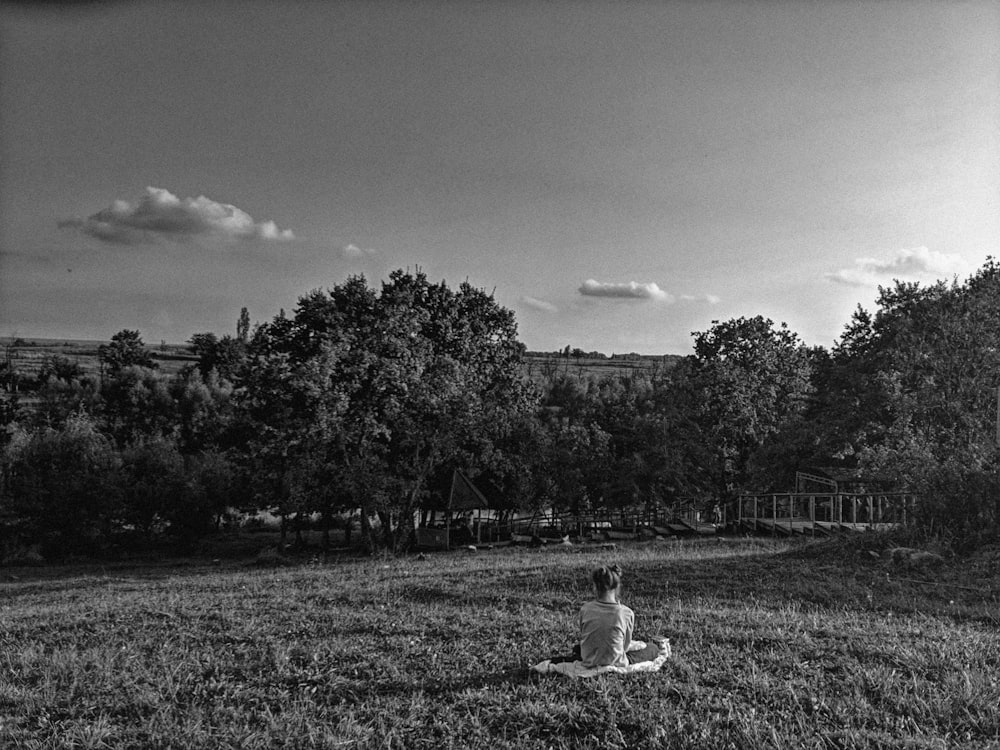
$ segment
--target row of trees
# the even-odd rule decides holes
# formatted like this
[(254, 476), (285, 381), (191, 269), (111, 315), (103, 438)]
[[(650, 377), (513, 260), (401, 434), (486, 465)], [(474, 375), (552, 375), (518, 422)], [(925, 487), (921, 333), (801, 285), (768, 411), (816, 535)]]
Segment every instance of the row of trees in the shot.
[(272, 509), (286, 516), (319, 514), (327, 523), (344, 510), (360, 508), (366, 544), (401, 550), (411, 544), (414, 514), (454, 467), (490, 480), (519, 505), (591, 512), (692, 499), (709, 503), (733, 499), (740, 491), (790, 489), (797, 468), (839, 464), (922, 494), (922, 521), (933, 529), (967, 540), (996, 528), (999, 512), (996, 393), (1000, 380), (1000, 269), (991, 259), (967, 281), (922, 286), (900, 283), (881, 291), (874, 314), (858, 308), (833, 350), (806, 347), (790, 329), (760, 317), (722, 321), (695, 335), (693, 352), (671, 367), (601, 379), (553, 371), (541, 384), (525, 379), (514, 316), (481, 290), (429, 282), (424, 273), (396, 271), (376, 289), (359, 276), (301, 298), (294, 311), (251, 329), (244, 310), (234, 337), (199, 332), (189, 342), (198, 362), (173, 379), (157, 371), (136, 331), (121, 331), (100, 353), (101, 373), (87, 377), (69, 362), (52, 359), (36, 377), (33, 409), (18, 409), (10, 393), (5, 400), (0, 525), (6, 544), (42, 541), (49, 550), (93, 549), (120, 540), (172, 535), (190, 540), (210, 529), (228, 507)]

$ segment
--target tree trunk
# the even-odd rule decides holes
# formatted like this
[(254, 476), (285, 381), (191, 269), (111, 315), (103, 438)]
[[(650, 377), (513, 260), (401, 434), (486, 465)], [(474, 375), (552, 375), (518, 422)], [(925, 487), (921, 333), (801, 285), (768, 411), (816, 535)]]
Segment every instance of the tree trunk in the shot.
[(393, 549), (395, 554), (401, 554), (411, 549), (415, 541), (415, 530), (412, 510), (400, 512), (397, 524), (396, 545)]
[(377, 511), (377, 515), (382, 526), (383, 538), (384, 547), (389, 550), (395, 550), (395, 540), (392, 523), (392, 516), (391, 512), (385, 511)]
[(374, 535), (374, 531), (371, 526), (368, 513), (366, 509), (362, 506), (360, 523), (363, 542), (366, 549), (370, 554), (374, 553), (377, 548), (377, 544)]

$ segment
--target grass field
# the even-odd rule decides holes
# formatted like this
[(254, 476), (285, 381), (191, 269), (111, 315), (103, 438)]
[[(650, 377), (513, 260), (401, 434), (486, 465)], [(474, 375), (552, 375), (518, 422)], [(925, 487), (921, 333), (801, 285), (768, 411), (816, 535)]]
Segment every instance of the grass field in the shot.
[[(898, 570), (867, 553), (865, 542), (808, 544), (761, 540), (724, 540), (701, 543), (652, 542), (612, 550), (590, 547), (464, 551), (403, 558), (342, 558), (264, 569), (237, 563), (5, 571), (8, 581), (0, 584), (0, 748), (403, 748), (483, 747), (498, 748), (973, 748), (1000, 747), (1000, 614), (997, 554), (988, 552), (925, 572)], [(586, 681), (527, 672), (527, 665), (570, 648), (577, 609), (589, 595), (588, 571), (608, 559), (626, 568), (625, 600), (637, 613), (637, 634), (671, 636), (675, 656), (660, 673), (601, 677)]]
[[(46, 361), (54, 357), (60, 357), (75, 363), (85, 375), (97, 375), (101, 369), (98, 355), (99, 347), (109, 342), (87, 341), (68, 341), (41, 339), (25, 341), (23, 345), (15, 345), (11, 337), (0, 337), (0, 347), (18, 376), (22, 378), (36, 378)], [(169, 376), (176, 376), (185, 366), (192, 366), (198, 361), (185, 344), (156, 344), (146, 343), (153, 361), (161, 372)]]
[[(535, 352), (525, 354), (522, 366), (524, 373), (536, 383), (544, 383), (553, 377), (566, 375), (581, 379), (649, 375), (660, 367), (670, 367), (680, 359), (680, 355), (644, 356), (638, 359), (614, 358), (568, 358)], [(56, 356), (73, 361), (85, 374), (96, 375), (99, 371), (98, 348), (109, 342), (36, 339), (28, 340), (0, 337), (0, 346), (5, 356), (9, 356), (11, 365), (21, 378), (35, 378), (46, 361)], [(194, 366), (198, 360), (187, 344), (147, 342), (147, 347), (160, 372), (175, 377), (184, 367)]]

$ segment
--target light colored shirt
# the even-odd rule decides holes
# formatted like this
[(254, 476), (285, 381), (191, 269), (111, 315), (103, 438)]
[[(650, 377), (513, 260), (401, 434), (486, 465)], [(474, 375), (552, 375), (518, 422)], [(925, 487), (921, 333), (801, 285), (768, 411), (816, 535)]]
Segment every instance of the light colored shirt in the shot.
[(619, 603), (602, 602), (596, 600), (584, 603), (579, 615), (581, 638), (580, 644), (581, 660), (586, 667), (609, 666), (627, 666), (626, 650), (631, 642), (634, 623), (634, 613), (630, 608)]

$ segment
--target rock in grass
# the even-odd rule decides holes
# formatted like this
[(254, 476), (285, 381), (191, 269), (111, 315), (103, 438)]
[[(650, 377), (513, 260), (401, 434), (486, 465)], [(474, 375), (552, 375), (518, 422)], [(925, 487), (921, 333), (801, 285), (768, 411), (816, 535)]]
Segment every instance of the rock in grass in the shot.
[(943, 556), (924, 550), (907, 547), (888, 548), (883, 554), (884, 559), (895, 565), (910, 568), (921, 568), (936, 567), (944, 562)]
[(936, 567), (944, 563), (944, 559), (941, 555), (927, 551), (919, 551), (909, 557), (909, 564), (913, 567), (921, 568)]

